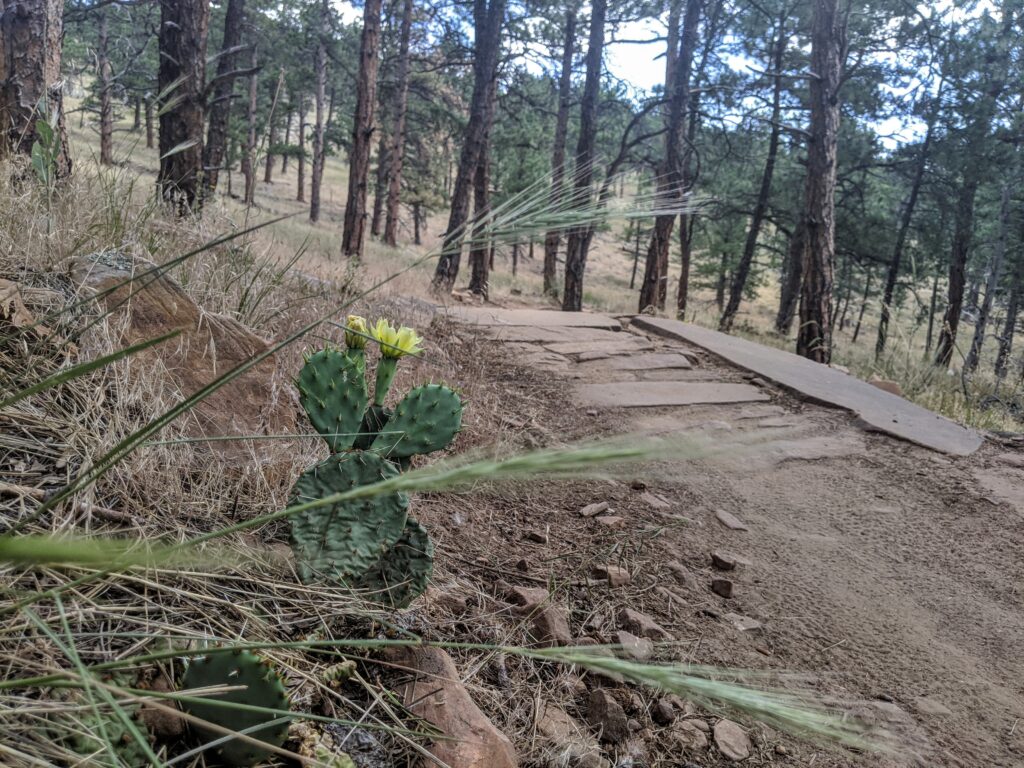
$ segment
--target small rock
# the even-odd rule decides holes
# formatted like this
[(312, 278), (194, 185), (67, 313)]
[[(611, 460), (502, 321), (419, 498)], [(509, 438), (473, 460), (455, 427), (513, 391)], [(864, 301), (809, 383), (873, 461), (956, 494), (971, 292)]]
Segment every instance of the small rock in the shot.
[(672, 635), (650, 617), (634, 609), (624, 608), (618, 613), (618, 620), (621, 626), (635, 635), (661, 641), (672, 639)]
[(774, 746), (774, 752), (778, 755), (783, 756), (787, 756), (789, 753), (788, 749), (782, 744)]
[(731, 571), (742, 565), (749, 565), (749, 561), (725, 550), (717, 550), (711, 553), (711, 560), (714, 567), (722, 570)]
[(669, 605), (676, 604), (684, 605), (688, 603), (682, 596), (663, 586), (655, 586), (655, 592), (666, 601)]
[(705, 750), (708, 745), (707, 735), (695, 724), (700, 721), (683, 720), (674, 723), (668, 735), (670, 740), (678, 751), (699, 752)]
[(876, 375), (872, 375), (868, 380), (868, 383), (888, 393), (902, 397), (903, 393), (902, 389), (899, 383), (895, 381), (881, 378)]
[(600, 746), (594, 737), (584, 730), (581, 725), (562, 709), (551, 703), (542, 702), (539, 707), (536, 723), (538, 734), (549, 743), (553, 749), (568, 759), (568, 765), (578, 768), (607, 768), (608, 764), (600, 755)]
[(590, 409), (586, 410), (586, 415), (590, 417), (595, 417), (598, 415), (598, 411), (595, 409)]
[(713, 734), (716, 745), (725, 757), (732, 761), (736, 762), (744, 760), (750, 756), (751, 744), (749, 738), (739, 725), (730, 720), (720, 719), (714, 727)]
[(595, 518), (595, 522), (609, 529), (616, 530), (624, 528), (626, 523), (625, 518), (618, 516), (599, 516)]
[(525, 559), (520, 559), (515, 566), (518, 571), (525, 573), (529, 572), (530, 568), (528, 561)]
[(706, 734), (710, 734), (711, 729), (707, 722), (701, 719), (694, 719), (687, 721), (693, 724), (696, 728)]
[(630, 486), (633, 490), (641, 491), (646, 490), (647, 486), (646, 482), (641, 479), (632, 479)]
[(926, 697), (920, 697), (914, 701), (916, 710), (924, 715), (936, 717), (945, 717), (952, 716), (953, 712), (945, 705), (939, 701)]
[(531, 530), (527, 532), (526, 537), (529, 541), (535, 542), (541, 544), (547, 544), (549, 540), (547, 533), (537, 530)]
[(665, 726), (670, 725), (676, 719), (676, 713), (674, 708), (667, 698), (661, 698), (656, 701), (651, 709), (651, 719), (657, 724)]
[(1024, 454), (1014, 453), (1004, 453), (996, 456), (995, 460), (1000, 463), (1013, 467), (1020, 468), (1024, 468)]
[(641, 495), (640, 499), (649, 506), (655, 509), (668, 509), (672, 506), (667, 500), (660, 496), (650, 492), (646, 492)]
[(521, 607), (529, 608), (533, 608), (542, 604), (549, 600), (550, 594), (546, 588), (534, 587), (513, 586), (506, 589), (506, 598), (511, 602)]
[(627, 585), (631, 582), (631, 576), (628, 570), (614, 565), (598, 565), (593, 567), (591, 572), (594, 578), (605, 579), (611, 587), (619, 587)]
[(629, 719), (627, 722), (627, 727), (631, 732), (635, 732), (641, 730), (643, 726), (638, 720), (634, 719)]
[(711, 590), (716, 594), (727, 599), (733, 597), (734, 591), (734, 585), (731, 580), (722, 578), (717, 578), (712, 580), (711, 585)]
[(683, 586), (689, 589), (694, 590), (699, 587), (699, 583), (696, 577), (687, 567), (676, 561), (668, 561), (665, 565), (672, 573), (678, 583)]
[(583, 517), (593, 517), (609, 510), (610, 505), (607, 501), (590, 504), (580, 509), (578, 514)]
[(615, 634), (616, 643), (622, 647), (622, 652), (636, 661), (644, 662), (652, 657), (654, 652), (654, 646), (650, 639), (638, 637), (632, 633), (622, 630), (618, 630)]
[(531, 620), (530, 634), (539, 644), (548, 647), (571, 646), (573, 641), (567, 614), (562, 607), (552, 602), (549, 592), (544, 588), (512, 587), (507, 591), (508, 599), (520, 607), (520, 613)]
[(716, 517), (720, 523), (730, 530), (745, 531), (749, 530), (748, 526), (733, 514), (724, 510), (715, 510)]
[[(185, 733), (185, 721), (173, 713), (158, 709), (147, 702), (143, 702), (139, 707), (138, 718), (141, 723), (146, 726), (155, 738), (159, 740), (167, 740), (179, 738)], [(173, 687), (167, 677), (161, 673), (149, 686), (149, 689), (156, 692), (165, 693), (173, 691)], [(173, 702), (161, 702), (173, 707)]]
[(849, 374), (851, 370), (846, 366), (836, 363), (830, 363), (829, 367), (842, 373)]
[(768, 382), (762, 378), (756, 376), (749, 379), (749, 383), (754, 386), (760, 387), (764, 387), (768, 386)]
[(725, 614), (722, 618), (738, 630), (742, 632), (753, 632), (761, 629), (762, 625), (759, 621), (739, 614), (730, 612)]
[(599, 738), (603, 741), (617, 743), (626, 739), (629, 734), (628, 720), (622, 707), (606, 689), (596, 689), (591, 692), (588, 704), (588, 722), (597, 730)]

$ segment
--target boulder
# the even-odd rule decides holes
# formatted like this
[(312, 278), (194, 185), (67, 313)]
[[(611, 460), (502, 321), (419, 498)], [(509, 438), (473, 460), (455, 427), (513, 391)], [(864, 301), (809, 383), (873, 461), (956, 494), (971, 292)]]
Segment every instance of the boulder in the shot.
[[(428, 750), (437, 762), (456, 768), (515, 768), (519, 763), (510, 740), (497, 729), (475, 703), (462, 683), (454, 662), (444, 650), (431, 647), (412, 647), (397, 650), (391, 659), (414, 673), (415, 677), (399, 691), (400, 698), (410, 713), (432, 725), (447, 737), (429, 745)], [(423, 768), (436, 765), (435, 760), (421, 759), (417, 765)]]
[[(156, 265), (112, 250), (82, 258), (72, 267), (73, 282), (86, 293), (99, 296), (99, 309), (112, 312), (113, 327), (121, 329), (119, 343), (124, 347), (179, 330), (179, 336), (131, 356), (132, 362), (140, 369), (164, 370), (171, 385), (186, 399), (228, 371), (269, 350), (268, 343), (232, 318), (203, 312), (175, 281), (161, 272), (145, 274)], [(296, 433), (296, 398), (288, 376), (281, 373), (274, 355), (270, 355), (198, 403), (181, 419), (191, 437)], [(223, 441), (198, 444), (238, 467), (266, 457), (266, 444), (260, 441)]]

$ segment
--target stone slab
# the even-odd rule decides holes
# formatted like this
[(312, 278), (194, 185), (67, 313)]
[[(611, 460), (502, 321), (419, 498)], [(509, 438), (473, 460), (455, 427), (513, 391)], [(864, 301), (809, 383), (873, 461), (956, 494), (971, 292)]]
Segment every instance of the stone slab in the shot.
[(678, 353), (671, 353), (651, 352), (611, 357), (610, 358), (585, 363), (589, 367), (594, 367), (608, 370), (629, 371), (646, 371), (672, 369), (692, 369), (692, 363), (687, 357)]
[(962, 456), (973, 454), (982, 445), (982, 437), (976, 432), (961, 426), (924, 408), (835, 369), (819, 364), (797, 355), (702, 327), (673, 320), (638, 315), (632, 320), (635, 326), (667, 338), (677, 339), (700, 347), (740, 367), (755, 373), (813, 401), (851, 411), (858, 416), (864, 428), (884, 433), (939, 452)]
[(609, 357), (633, 354), (638, 352), (649, 351), (655, 348), (653, 343), (632, 334), (622, 333), (615, 340), (605, 341), (564, 341), (544, 343), (545, 348), (555, 353), (567, 355), (604, 354)]
[(622, 331), (613, 331), (596, 328), (572, 326), (490, 326), (477, 326), (481, 334), (492, 339), (508, 342), (528, 342), (532, 343), (559, 342), (572, 342), (613, 343), (622, 335)]
[(721, 404), (766, 401), (770, 398), (754, 386), (744, 384), (709, 382), (645, 382), (630, 382), (627, 387), (620, 383), (590, 384), (578, 385), (577, 392), (584, 405), (604, 407), (648, 407), (681, 406), (700, 404)]
[(492, 307), (463, 307), (457, 306), (447, 309), (448, 316), (459, 322), (476, 325), (526, 327), (534, 326), (555, 327), (573, 327), (596, 328), (620, 332), (622, 326), (621, 322), (604, 314), (585, 312), (565, 312), (554, 310), (526, 309), (508, 309)]

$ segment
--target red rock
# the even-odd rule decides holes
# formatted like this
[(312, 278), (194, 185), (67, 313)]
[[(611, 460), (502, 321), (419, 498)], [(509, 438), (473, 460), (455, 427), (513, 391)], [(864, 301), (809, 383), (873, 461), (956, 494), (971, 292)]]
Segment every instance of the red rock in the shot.
[(691, 571), (687, 567), (676, 561), (670, 561), (665, 564), (680, 585), (684, 586), (691, 590), (699, 588), (699, 583), (697, 579)]
[(737, 517), (728, 511), (722, 510), (715, 510), (716, 517), (720, 523), (730, 530), (745, 531), (749, 530), (747, 525)]
[(727, 759), (736, 762), (744, 760), (750, 756), (751, 744), (750, 739), (740, 726), (734, 722), (726, 719), (720, 719), (714, 727), (713, 734), (716, 746)]
[(676, 713), (672, 704), (665, 697), (656, 701), (651, 709), (651, 717), (654, 722), (660, 725), (670, 725), (676, 719)]
[(609, 510), (610, 505), (607, 501), (590, 504), (580, 509), (578, 514), (583, 517), (593, 517)]
[(625, 518), (618, 516), (600, 516), (595, 518), (595, 522), (607, 528), (614, 530), (620, 529), (625, 527), (626, 522)]
[(734, 585), (732, 581), (722, 578), (717, 578), (712, 580), (711, 585), (711, 590), (716, 594), (724, 598), (732, 598), (734, 593)]
[(622, 647), (622, 652), (634, 660), (642, 662), (646, 661), (652, 657), (654, 652), (653, 644), (650, 639), (638, 637), (629, 632), (622, 630), (615, 632), (615, 642)]
[(705, 733), (694, 724), (699, 721), (684, 720), (675, 722), (672, 726), (668, 734), (669, 741), (681, 752), (701, 752), (707, 748), (708, 742)]
[(591, 572), (594, 578), (606, 579), (611, 587), (618, 587), (628, 585), (631, 581), (631, 576), (628, 570), (614, 565), (598, 565), (593, 567)]
[(717, 550), (711, 553), (711, 557), (712, 565), (721, 570), (733, 570), (742, 565), (750, 565), (749, 561), (731, 552), (723, 550)]
[(597, 732), (599, 738), (603, 741), (617, 743), (625, 740), (629, 734), (628, 720), (622, 707), (606, 689), (596, 689), (591, 692), (588, 705), (588, 721)]
[(541, 544), (547, 544), (549, 540), (547, 533), (537, 530), (532, 530), (527, 532), (525, 538), (530, 541)]
[(623, 608), (618, 615), (618, 620), (621, 626), (630, 632), (638, 636), (660, 641), (671, 640), (673, 636), (649, 616), (630, 608)]

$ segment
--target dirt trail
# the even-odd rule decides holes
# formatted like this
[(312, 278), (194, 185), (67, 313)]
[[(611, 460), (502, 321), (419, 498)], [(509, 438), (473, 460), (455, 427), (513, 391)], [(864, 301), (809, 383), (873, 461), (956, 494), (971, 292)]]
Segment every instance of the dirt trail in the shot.
[[(809, 673), (814, 687), (827, 697), (853, 703), (859, 715), (896, 734), (902, 752), (897, 756), (857, 755), (784, 740), (761, 728), (749, 764), (926, 766), (1024, 766), (1024, 508), (1018, 488), (1024, 488), (1024, 463), (1006, 447), (988, 444), (972, 457), (956, 459), (858, 429), (850, 415), (803, 401), (687, 345), (629, 331), (616, 332), (615, 357), (600, 358), (601, 334), (574, 328), (531, 334), (500, 327), (477, 328), (477, 332), (503, 341), (504, 379), (519, 369), (562, 381), (561, 388), (617, 381), (625, 394), (651, 380), (743, 384), (771, 402), (698, 403), (686, 406), (631, 408), (563, 401), (553, 405), (578, 424), (574, 438), (640, 431), (701, 436), (723, 453), (696, 461), (659, 463), (643, 471), (645, 485), (594, 487), (558, 501), (564, 511), (546, 519), (553, 543), (535, 555), (542, 562), (561, 560), (558, 541), (574, 542), (575, 568), (585, 571), (601, 553), (612, 552), (633, 574), (633, 592), (596, 598), (595, 606), (575, 606), (574, 615), (599, 615), (589, 625), (599, 640), (613, 629), (615, 604), (627, 604), (652, 615), (682, 643), (679, 657), (707, 664)], [(596, 524), (575, 514), (573, 506), (607, 500), (625, 520), (621, 531), (588, 533)], [(627, 356), (682, 352), (693, 367), (630, 366), (621, 361), (620, 347)], [(724, 549), (748, 562), (729, 572), (713, 568), (710, 552)], [(713, 577), (732, 580), (735, 595), (727, 600), (708, 589)], [(719, 522), (718, 511), (732, 512), (749, 530), (732, 530)], [(713, 751), (689, 757), (698, 765), (715, 765), (721, 758)], [(746, 631), (736, 628), (739, 615), (762, 626)], [(681, 563), (696, 579), (691, 579), (668, 563)], [(783, 743), (787, 758), (769, 749)], [(642, 537), (649, 545), (629, 547)]]

